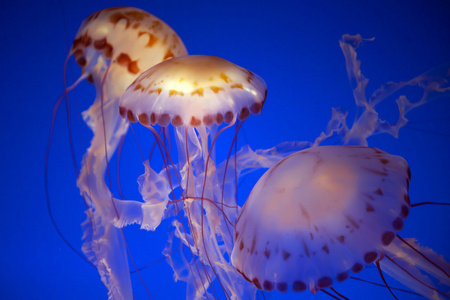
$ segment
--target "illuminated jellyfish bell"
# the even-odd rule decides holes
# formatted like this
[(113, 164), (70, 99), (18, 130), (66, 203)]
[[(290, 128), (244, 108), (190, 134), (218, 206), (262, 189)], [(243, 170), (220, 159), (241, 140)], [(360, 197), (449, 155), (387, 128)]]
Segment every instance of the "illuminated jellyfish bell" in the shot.
[(300, 151), (288, 157), (267, 171), (254, 187), (240, 214), (236, 227), (236, 239), (232, 257), (233, 265), (259, 288), (268, 291), (276, 289), (282, 292), (289, 290), (299, 292), (309, 288), (313, 291), (331, 286), (334, 281), (343, 281), (349, 277), (348, 271), (358, 272), (362, 270), (364, 264), (370, 264), (380, 257), (380, 250), (394, 239), (396, 231), (400, 231), (403, 226), (403, 220), (408, 215), (409, 207), (408, 191), (409, 171), (407, 163), (400, 157), (390, 155), (375, 148), (344, 146), (323, 146)]
[[(375, 148), (352, 146), (323, 146), (308, 149), (292, 154), (268, 170), (256, 184), (241, 211), (235, 229), (235, 244), (232, 254), (232, 263), (241, 274), (258, 288), (269, 292), (275, 290), (300, 292), (309, 289), (314, 293), (348, 279), (351, 273), (359, 273), (367, 264), (380, 263), (382, 269), (397, 278), (412, 289), (429, 298), (439, 299), (439, 293), (429, 279), (417, 270), (422, 270), (449, 286), (450, 280), (443, 270), (426, 260), (395, 235), (403, 228), (403, 221), (408, 216), (410, 204), (408, 193), (410, 173), (407, 163), (403, 158), (389, 154)], [(428, 248), (426, 255), (448, 269), (450, 265)], [(410, 271), (411, 275), (403, 273), (402, 266)], [(418, 251), (424, 251), (412, 242)]]
[(97, 84), (101, 83), (103, 73), (99, 73), (109, 66), (108, 77), (105, 81), (105, 94), (109, 93), (115, 96), (122, 95), (125, 90), (137, 76), (150, 67), (162, 61), (187, 54), (184, 44), (178, 36), (165, 22), (141, 9), (130, 7), (114, 7), (101, 10), (92, 14), (84, 20), (77, 33), (71, 50), (77, 62), (83, 68), (82, 73), (93, 74), (88, 78)]
[(162, 61), (178, 56), (187, 54), (186, 49), (176, 33), (160, 19), (140, 9), (129, 7), (116, 7), (98, 11), (84, 20), (75, 38), (69, 55), (74, 55), (77, 62), (82, 68), (82, 75), (75, 85), (85, 77), (96, 86), (96, 97), (94, 103), (82, 116), (94, 134), (89, 148), (83, 158), (82, 167), (77, 180), (77, 184), (88, 208), (86, 221), (82, 224), (84, 233), (82, 250), (98, 269), (103, 282), (108, 289), (110, 299), (131, 299), (132, 295), (129, 271), (123, 233), (112, 224), (117, 217), (117, 210), (140, 207), (140, 201), (123, 201), (113, 198), (105, 182), (105, 173), (108, 161), (112, 156), (117, 148), (120, 140), (127, 131), (129, 123), (119, 117), (118, 100), (125, 90), (141, 72)]
[(160, 64), (143, 73), (129, 88), (121, 101), (121, 115), (128, 118), (132, 123), (138, 121), (144, 125), (155, 125), (166, 126), (171, 123), (177, 127), (184, 125), (192, 127), (211, 126), (215, 123), (219, 126), (224, 120), (226, 124), (234, 122), (238, 116), (241, 120), (246, 119), (250, 113), (260, 114), (266, 95), (266, 89), (264, 81), (249, 71), (218, 57), (199, 55), (190, 56), (173, 59)]
[[(158, 173), (152, 170), (147, 160), (145, 164), (146, 173), (139, 178), (140, 190), (144, 200), (141, 224), (142, 228), (154, 230), (165, 215), (166, 206), (176, 189), (180, 201), (172, 203), (171, 208), (175, 207), (175, 213), (180, 216), (180, 210), (184, 209), (184, 222), (178, 216), (173, 222), (176, 235), (188, 249), (180, 253), (190, 252), (191, 260), (181, 256), (181, 262), (175, 262), (173, 255), (168, 255), (168, 260), (175, 272), (174, 279), (188, 282), (187, 298), (201, 298), (207, 295), (212, 282), (215, 278), (229, 296), (250, 295), (255, 288), (245, 282), (228, 261), (232, 248), (232, 227), (237, 213), (234, 189), (234, 181), (239, 174), (232, 161), (216, 165), (214, 145), (217, 138), (223, 130), (253, 114), (260, 114), (266, 95), (266, 86), (263, 80), (251, 72), (219, 57), (198, 55), (175, 58), (163, 62), (151, 68), (139, 76), (127, 90), (120, 100), (120, 115), (132, 122), (138, 121), (152, 131), (161, 149), (162, 156), (167, 156), (165, 168)], [(164, 139), (170, 137), (167, 133), (169, 124), (173, 125), (178, 155), (178, 162), (170, 157)], [(255, 155), (246, 151), (237, 161), (241, 168), (252, 168), (256, 163)], [(126, 224), (131, 215), (124, 212), (121, 221)], [(160, 135), (152, 126), (159, 125), (162, 131)], [(165, 254), (172, 252), (174, 249), (166, 249)], [(228, 124), (219, 129), (222, 123)], [(168, 244), (170, 248), (172, 244), (171, 239)]]

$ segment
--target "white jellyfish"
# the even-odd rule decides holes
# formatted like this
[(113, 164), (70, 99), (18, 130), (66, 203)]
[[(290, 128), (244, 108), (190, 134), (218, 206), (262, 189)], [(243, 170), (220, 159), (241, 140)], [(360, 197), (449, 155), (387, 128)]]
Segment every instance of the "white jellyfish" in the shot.
[[(360, 273), (366, 264), (379, 263), (383, 271), (396, 274), (399, 280), (426, 297), (438, 299), (440, 291), (436, 289), (429, 279), (422, 275), (419, 269), (433, 275), (446, 285), (450, 285), (450, 279), (445, 270), (450, 271), (450, 264), (431, 251), (414, 253), (406, 242), (395, 236), (403, 227), (403, 220), (409, 215), (410, 201), (408, 195), (410, 172), (405, 160), (374, 148), (353, 146), (322, 146), (303, 150), (287, 157), (268, 170), (256, 184), (241, 211), (235, 229), (235, 245), (232, 255), (233, 264), (247, 280), (255, 284), (259, 289), (298, 292), (310, 289), (313, 293), (349, 278), (351, 272)], [(432, 265), (423, 258), (427, 257), (441, 266)], [(401, 274), (405, 265), (411, 274)]]

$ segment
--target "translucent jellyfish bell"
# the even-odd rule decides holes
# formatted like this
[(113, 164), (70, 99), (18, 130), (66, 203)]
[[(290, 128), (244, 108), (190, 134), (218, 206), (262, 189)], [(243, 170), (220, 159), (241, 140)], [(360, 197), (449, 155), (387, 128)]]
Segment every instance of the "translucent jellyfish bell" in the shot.
[(402, 230), (403, 220), (408, 214), (409, 201), (408, 196), (409, 168), (404, 159), (373, 148), (342, 146), (322, 146), (301, 151), (289, 156), (266, 172), (253, 189), (241, 212), (236, 225), (236, 239), (232, 257), (233, 265), (258, 287), (270, 291), (274, 289), (284, 292), (288, 290), (299, 291), (305, 290), (309, 285), (312, 290), (330, 287), (333, 282), (347, 280), (349, 270), (360, 272), (364, 264), (370, 264), (378, 258), (383, 247), (391, 243), (397, 231)]
[[(381, 267), (385, 271), (384, 256), (407, 261), (408, 268), (415, 276), (416, 282), (403, 275), (404, 283), (427, 297), (439, 299), (437, 292), (432, 288), (433, 284), (415, 269), (424, 270), (444, 282), (449, 282), (447, 276), (417, 254), (396, 238), (396, 233), (403, 229), (403, 221), (409, 214), (410, 203), (408, 193), (410, 177), (409, 167), (404, 159), (373, 148), (353, 146), (323, 146), (308, 149), (292, 154), (268, 170), (256, 184), (241, 211), (235, 229), (235, 244), (231, 259), (234, 266), (246, 279), (265, 291), (298, 292), (310, 289), (313, 293), (349, 278), (350, 272), (359, 273), (366, 265), (381, 261)], [(435, 261), (441, 261), (436, 253), (428, 251), (427, 255)], [(399, 267), (394, 272), (391, 264), (389, 273), (402, 273)]]
[(237, 115), (242, 120), (247, 118), (250, 112), (254, 114), (260, 114), (266, 95), (266, 86), (263, 80), (253, 73), (219, 57), (199, 55), (192, 55), (177, 58), (161, 63), (145, 72), (133, 83), (122, 98), (120, 104), (120, 112), (122, 117), (126, 117), (132, 122), (138, 120), (144, 125), (154, 125), (167, 126), (170, 122), (175, 126), (189, 125), (196, 127), (202, 125), (210, 126), (215, 123), (219, 125), (224, 121), (231, 124)]
[(143, 10), (131, 7), (115, 7), (104, 9), (92, 14), (84, 20), (77, 33), (72, 46), (72, 51), (78, 64), (83, 68), (83, 73), (93, 74), (95, 81), (102, 78), (95, 78), (95, 71), (102, 61), (112, 60), (108, 74), (112, 78), (120, 76), (122, 80), (116, 80), (105, 90), (112, 90), (121, 95), (129, 85), (137, 76), (150, 67), (162, 61), (178, 56), (187, 54), (184, 44), (178, 36), (165, 22)]

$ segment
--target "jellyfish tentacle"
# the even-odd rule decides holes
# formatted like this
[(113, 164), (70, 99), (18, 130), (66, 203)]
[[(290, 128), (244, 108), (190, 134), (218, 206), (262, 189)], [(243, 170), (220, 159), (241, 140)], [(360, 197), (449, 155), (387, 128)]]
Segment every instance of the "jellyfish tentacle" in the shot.
[[(96, 267), (85, 257), (67, 240), (65, 236), (61, 231), (53, 215), (51, 207), (50, 196), (48, 188), (48, 171), (49, 157), (52, 140), (55, 121), (57, 112), (63, 99), (67, 97), (67, 93), (74, 89), (86, 76), (82, 75), (76, 82), (69, 87), (66, 87), (63, 92), (60, 96), (54, 107), (52, 114), (50, 130), (49, 137), (47, 143), (45, 155), (44, 177), (45, 193), (46, 197), (47, 209), (50, 219), (54, 227), (58, 234), (67, 246), (75, 253), (79, 256), (85, 261), (92, 266)], [(67, 57), (64, 67), (64, 75), (65, 71), (68, 58)], [(76, 175), (78, 176), (78, 170), (75, 168)]]
[[(386, 285), (374, 282), (360, 278), (353, 276), (348, 277), (353, 280), (355, 280), (373, 285), (385, 288), (387, 288)], [(418, 296), (422, 296), (422, 295), (412, 291), (400, 288), (395, 287), (391, 287), (391, 289), (403, 292), (404, 293), (405, 293)]]
[(336, 289), (332, 287), (330, 287), (330, 291), (331, 290), (340, 297), (345, 300), (349, 300), (350, 299), (346, 297), (340, 293), (336, 291)]
[[(234, 145), (235, 150), (234, 161), (234, 165), (233, 170), (234, 168), (235, 195), (237, 195), (237, 187), (238, 177), (236, 165), (237, 165), (237, 155), (236, 151), (237, 143), (237, 137), (239, 130), (242, 126), (244, 122), (240, 122), (238, 123), (237, 123), (235, 132), (227, 157), (225, 161), (225, 165), (223, 173), (222, 188), (221, 202), (222, 208), (222, 212), (224, 209), (224, 203), (225, 183), (227, 171), (233, 146)], [(226, 223), (226, 227), (229, 233), (231, 242), (233, 239), (233, 235), (229, 227)], [(235, 207), (236, 211), (235, 210), (236, 216), (238, 213), (238, 206), (236, 203)], [(223, 214), (224, 218), (228, 218), (227, 214), (224, 212)], [(237, 196), (235, 196), (235, 202), (237, 203), (238, 201)], [(230, 248), (229, 251), (232, 251), (232, 248)], [(234, 229), (234, 223), (232, 226), (233, 226)]]
[[(185, 126), (184, 135), (185, 147), (184, 145), (185, 151), (185, 155), (185, 159), (180, 159), (180, 161), (186, 161), (184, 167), (180, 167), (180, 173), (182, 178), (185, 179), (185, 195), (186, 199), (194, 199), (194, 197), (190, 196), (189, 190), (190, 186), (191, 170), (190, 156), (189, 152), (188, 139), (188, 134), (189, 130), (187, 126)], [(192, 220), (189, 206), (185, 206), (184, 208), (188, 223), (189, 228), (192, 233), (195, 233), (194, 226)], [(183, 149), (182, 142), (182, 135), (181, 130), (176, 129), (176, 134), (178, 134), (179, 139), (176, 139), (177, 146), (180, 151), (182, 147)], [(203, 291), (207, 298), (208, 298), (207, 292), (204, 286), (203, 279), (199, 273), (200, 278), (202, 281)], [(196, 285), (195, 276), (193, 276), (194, 282)], [(208, 284), (210, 284), (210, 280), (208, 277)], [(199, 291), (198, 286), (196, 286), (196, 290)], [(197, 248), (197, 253), (199, 253), (198, 246)], [(202, 263), (203, 269), (206, 268)], [(184, 169), (186, 173), (182, 174)], [(182, 156), (181, 152), (180, 154)]]
[[(131, 298), (132, 294), (127, 261), (122, 258), (126, 256), (126, 249), (121, 230), (115, 227), (108, 219), (112, 221), (115, 217), (113, 213), (114, 200), (103, 178), (107, 168), (108, 152), (113, 152), (128, 126), (120, 117), (112, 102), (104, 103), (102, 91), (108, 68), (97, 67), (98, 77), (102, 78), (99, 92), (94, 103), (84, 115), (85, 120), (94, 133), (90, 146), (83, 158), (83, 166), (76, 183), (82, 193), (88, 200), (87, 218), (82, 225), (84, 230), (82, 250), (86, 255), (97, 267), (101, 276), (102, 280), (109, 290), (109, 298), (114, 299), (124, 299)], [(106, 128), (106, 124), (115, 124), (119, 129), (115, 131), (111, 130), (107, 131), (98, 128)]]
[[(181, 216), (180, 208), (178, 207), (178, 203), (175, 203), (176, 213), (178, 220), (177, 222), (175, 219), (173, 224), (181, 224), (182, 230), (179, 229), (175, 231), (178, 233), (177, 237), (181, 239), (188, 248), (192, 257), (194, 257), (195, 252), (193, 246), (198, 247), (196, 243), (196, 239), (193, 239), (194, 245), (189, 242), (189, 237), (183, 223)], [(148, 127), (152, 132), (155, 137), (162, 156), (163, 156), (164, 168), (168, 174), (168, 162), (170, 161), (171, 165), (175, 170), (175, 165), (166, 146), (161, 138), (154, 129), (153, 127), (149, 126)], [(202, 283), (201, 288), (207, 296), (205, 284), (199, 270), (196, 260), (194, 258), (193, 262)], [(179, 172), (175, 172), (175, 176), (180, 188), (182, 183), (179, 176)], [(176, 198), (174, 192), (174, 188), (170, 180), (169, 181), (171, 188), (171, 192), (174, 199)], [(205, 266), (201, 260), (200, 262), (202, 265), (204, 273), (207, 279), (208, 277)], [(187, 256), (183, 250), (183, 255), (184, 253), (187, 262)], [(181, 230), (184, 234), (184, 238), (181, 238), (182, 235)], [(194, 284), (197, 285), (194, 275)], [(177, 147), (181, 148), (179, 147), (180, 143), (177, 143)], [(178, 165), (184, 165), (186, 164), (180, 163)], [(192, 270), (190, 266), (189, 268), (192, 273)], [(197, 288), (194, 290), (199, 291), (199, 289)], [(199, 252), (197, 247), (197, 249), (197, 255)], [(210, 282), (210, 279), (207, 280)], [(174, 227), (178, 228), (177, 226)], [(181, 153), (181, 151), (178, 152)]]
[(413, 279), (419, 283), (437, 294), (433, 295), (432, 299), (437, 298), (435, 299), (440, 299), (439, 294), (449, 299), (450, 299), (450, 297), (446, 295), (441, 291), (434, 287), (433, 284), (425, 282), (416, 274), (412, 274), (411, 270), (408, 270), (403, 267), (398, 263), (400, 262), (395, 261), (387, 255), (386, 254), (386, 258), (389, 260), (403, 271)]
[(320, 289), (319, 291), (324, 293), (330, 297), (337, 300), (341, 300), (341, 298), (339, 298), (339, 297), (332, 294), (324, 289)]
[[(431, 264), (438, 269), (443, 272), (446, 276), (450, 278), (448, 271), (444, 270), (444, 268), (440, 266), (435, 262), (434, 262), (428, 257), (424, 254), (425, 251), (422, 251), (422, 252), (417, 249), (412, 245), (404, 239), (402, 238), (397, 234), (396, 236), (405, 244), (415, 252)], [(447, 267), (450, 267), (449, 263), (448, 265), (447, 263)], [(432, 256), (436, 256), (432, 253), (431, 252)], [(428, 252), (430, 252), (431, 251), (426, 251)]]
[[(235, 173), (236, 171), (238, 179), (239, 178), (259, 169), (267, 169), (273, 166), (286, 157), (298, 151), (309, 147), (312, 143), (305, 141), (294, 141), (290, 142), (284, 142), (268, 149), (262, 149), (252, 150), (249, 145), (244, 145), (239, 151), (217, 166), (217, 171), (226, 183), (234, 181)], [(236, 161), (235, 167), (227, 164), (227, 160)], [(224, 170), (229, 168), (236, 169), (229, 172)]]
[[(206, 146), (208, 142), (199, 142), (199, 138), (206, 136), (200, 133), (198, 136), (191, 136), (191, 139), (194, 138), (194, 143), (191, 145), (196, 145), (196, 149), (199, 151), (192, 151), (192, 149), (188, 151), (189, 155), (189, 165), (203, 164), (207, 165), (205, 160), (208, 160), (208, 154), (207, 156), (200, 154), (205, 144)], [(189, 178), (190, 182), (196, 182), (194, 190), (198, 191), (199, 195), (203, 194), (203, 196), (198, 198), (198, 202), (205, 201), (206, 198), (208, 198), (203, 190), (205, 186), (205, 175), (207, 182), (211, 180), (207, 174), (214, 174), (207, 170), (205, 170), (199, 174), (195, 174), (189, 171)], [(207, 233), (204, 231), (208, 228), (215, 228), (211, 225), (207, 226), (204, 223), (202, 227), (201, 224), (197, 224), (194, 220), (198, 220), (197, 216), (202, 214), (200, 213), (202, 205), (198, 205), (190, 201), (189, 206), (185, 206), (185, 209), (189, 209), (190, 218), (193, 223), (192, 227), (194, 228), (193, 233), (201, 231), (203, 226), (203, 236)], [(220, 205), (220, 202), (211, 204), (217, 207), (213, 209), (203, 203), (203, 207), (206, 211), (206, 215), (208, 222), (216, 218), (211, 218), (211, 214), (215, 215), (214, 210), (221, 209), (215, 205)], [(208, 243), (202, 248), (206, 249), (203, 251), (208, 251), (208, 256), (212, 255), (211, 248), (209, 246), (210, 241), (206, 237), (202, 239), (202, 243)], [(217, 260), (216, 255), (220, 256), (219, 252), (223, 251), (218, 249), (214, 251), (214, 259)], [(180, 154), (181, 149), (185, 149), (187, 146), (180, 143), (178, 144)], [(180, 165), (184, 165), (185, 160), (187, 164), (187, 158), (180, 158)], [(207, 162), (210, 169), (216, 166), (211, 165), (212, 161)], [(214, 242), (214, 236), (212, 233), (208, 233), (208, 237), (212, 237)], [(209, 268), (211, 273), (217, 272), (219, 270), (213, 270), (213, 268)], [(213, 150), (209, 150), (210, 154), (209, 157), (212, 157)], [(219, 275), (223, 278), (227, 278), (223, 275)], [(220, 178), (220, 175), (213, 176)], [(183, 178), (187, 177), (187, 175), (184, 175)], [(221, 133), (220, 132), (216, 134), (216, 136)], [(196, 196), (191, 199), (196, 199)], [(216, 245), (216, 242), (212, 243)], [(228, 281), (227, 279), (227, 284), (229, 284)], [(203, 161), (205, 163), (200, 163)], [(204, 265), (205, 267), (209, 267)], [(190, 147), (187, 148), (190, 149)], [(216, 294), (216, 292), (213, 293)]]
[[(450, 279), (446, 274), (450, 268), (450, 263), (446, 261), (443, 257), (439, 255), (430, 249), (419, 245), (415, 239), (405, 239), (407, 244), (400, 239), (395, 238), (391, 244), (384, 249), (386, 254), (387, 259), (383, 259), (380, 264), (383, 271), (412, 290), (422, 295), (431, 299), (441, 299), (442, 292), (437, 289), (431, 280), (430, 277), (438, 280), (440, 284), (450, 286)], [(440, 268), (436, 268), (435, 264), (439, 264)], [(423, 256), (417, 253), (419, 252), (425, 255)], [(428, 262), (429, 258), (433, 263)], [(441, 269), (447, 270), (444, 273)], [(449, 298), (444, 293), (444, 297)], [(412, 249), (410, 245), (414, 247)]]
[[(361, 72), (361, 63), (357, 58), (357, 54), (356, 49), (361, 45), (364, 40), (374, 40), (372, 39), (363, 39), (359, 34), (354, 36), (346, 34), (341, 37), (340, 46), (345, 58), (347, 72), (353, 92), (355, 103), (358, 107), (362, 107), (363, 111), (355, 120), (350, 128), (346, 124), (347, 113), (337, 108), (332, 108), (332, 116), (326, 131), (321, 133), (319, 137), (315, 140), (314, 146), (318, 145), (326, 139), (336, 134), (342, 137), (343, 144), (367, 146), (367, 138), (373, 135), (383, 133), (387, 133), (397, 138), (399, 130), (407, 124), (408, 120), (405, 115), (413, 109), (427, 103), (431, 99), (434, 94), (442, 94), (450, 91), (448, 84), (450, 77), (450, 62), (405, 82), (388, 82), (375, 91), (367, 101), (365, 92), (369, 81)], [(396, 101), (398, 107), (399, 115), (396, 124), (390, 124), (381, 118), (375, 108), (375, 106), (385, 99), (406, 86), (417, 86), (423, 89), (423, 93), (419, 100), (411, 102), (403, 95), (399, 96)]]
[[(204, 209), (204, 202), (203, 198), (205, 194), (205, 191), (207, 184), (208, 168), (210, 160), (211, 154), (212, 153), (217, 139), (220, 135), (225, 130), (233, 125), (233, 123), (230, 123), (230, 124), (224, 127), (215, 135), (213, 140), (212, 140), (210, 149), (208, 152), (208, 154), (205, 165), (205, 172), (204, 180), (201, 197), (201, 211), (205, 210)], [(205, 254), (210, 266), (212, 266), (211, 260), (210, 260), (208, 252), (206, 249), (206, 245), (204, 233), (204, 216), (202, 212), (201, 222), (200, 227), (201, 225), (202, 240)], [(212, 270), (220, 285), (224, 291), (227, 298), (231, 299), (223, 285), (221, 281), (214, 268), (215, 267), (211, 267)], [(217, 245), (217, 242), (215, 242), (214, 245)], [(215, 234), (213, 238), (215, 239)]]
[(379, 260), (378, 259), (375, 263), (379, 273), (380, 277), (384, 283), (386, 287), (394, 298), (398, 300), (399, 300), (396, 296), (391, 289), (391, 288), (387, 283), (387, 281), (386, 281), (380, 266)]
[(425, 201), (426, 202), (422, 202), (411, 204), (411, 207), (416, 207), (424, 205), (436, 205), (449, 206), (450, 204), (450, 203), (435, 202)]

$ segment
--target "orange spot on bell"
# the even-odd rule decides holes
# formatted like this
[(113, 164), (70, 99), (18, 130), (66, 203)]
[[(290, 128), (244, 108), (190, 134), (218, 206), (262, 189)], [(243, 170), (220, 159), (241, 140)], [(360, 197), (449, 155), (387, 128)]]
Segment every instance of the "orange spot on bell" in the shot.
[(241, 84), (234, 84), (230, 86), (232, 87), (230, 88), (236, 88), (243, 89), (243, 85)]
[(94, 84), (94, 79), (92, 73), (91, 74), (90, 73), (86, 79), (87, 82), (93, 84)]
[(197, 89), (190, 94), (193, 95), (198, 94), (199, 96), (203, 96), (203, 90), (204, 92), (203, 88), (199, 88)]
[(132, 61), (128, 66), (128, 71), (133, 74), (138, 74), (140, 70), (137, 64), (137, 61)]
[(119, 109), (119, 113), (122, 118), (125, 118), (127, 113), (127, 109), (123, 107), (120, 106)]
[(87, 62), (84, 56), (76, 58), (76, 62), (77, 62), (79, 66), (83, 67), (86, 66)]
[(100, 50), (106, 47), (107, 43), (106, 38), (102, 38), (104, 39), (95, 40), (94, 43), (94, 48), (98, 50)]
[(149, 118), (147, 114), (143, 113), (139, 115), (138, 118), (139, 122), (144, 125), (148, 126), (149, 124)]
[(212, 86), (210, 88), (213, 92), (217, 94), (219, 91), (224, 91), (224, 89), (220, 87)]
[(198, 119), (194, 117), (192, 117), (190, 123), (190, 125), (195, 127), (200, 125), (201, 124), (201, 120)]
[(155, 113), (151, 113), (150, 117), (150, 121), (152, 125), (156, 125), (157, 123), (157, 117)]
[(136, 121), (136, 119), (132, 111), (130, 110), (128, 110), (127, 115), (128, 120), (133, 123), (137, 122)]
[(214, 117), (211, 115), (205, 115), (203, 118), (203, 123), (207, 126), (211, 126), (214, 122)]
[(254, 75), (251, 71), (247, 70), (246, 70), (249, 76), (247, 78), (247, 82), (250, 83), (251, 83), (252, 79), (253, 81)]
[(178, 95), (184, 96), (184, 94), (185, 93), (174, 90), (170, 90), (169, 92), (169, 96)]
[(81, 38), (76, 38), (78, 39), (74, 39), (73, 43), (72, 48), (73, 49), (77, 48), (81, 42)]
[(74, 54), (75, 58), (76, 59), (77, 59), (82, 56), (84, 56), (84, 51), (82, 49), (78, 49), (76, 50), (75, 50), (73, 54)]
[(113, 48), (110, 44), (108, 44), (104, 47), (103, 51), (105, 58), (110, 59), (112, 58)]
[(233, 112), (229, 111), (225, 113), (224, 117), (224, 121), (227, 123), (231, 123), (233, 121), (234, 117), (234, 116)]
[(86, 47), (90, 46), (90, 45), (92, 41), (91, 37), (88, 35), (87, 30), (86, 32), (81, 38), (81, 44), (85, 46)]
[(117, 63), (122, 66), (127, 67), (131, 63), (131, 59), (128, 54), (124, 53), (122, 53), (118, 55), (117, 59)]
[(260, 113), (261, 113), (262, 108), (262, 104), (260, 103), (254, 103), (250, 108), (250, 110), (252, 114), (256, 115)]
[(183, 121), (179, 115), (176, 115), (176, 116), (172, 118), (171, 122), (173, 126), (178, 127), (183, 125)]
[(220, 75), (220, 78), (226, 82), (227, 83), (231, 82), (231, 80), (226, 74), (222, 72)]
[(152, 90), (150, 90), (147, 92), (150, 94), (154, 93), (158, 93), (158, 95), (161, 93), (162, 89), (160, 88)]
[(215, 117), (215, 121), (217, 125), (221, 125), (223, 121), (223, 115), (221, 113), (217, 113)]
[(238, 116), (240, 120), (246, 120), (244, 119), (248, 118), (249, 114), (249, 109), (245, 107), (244, 107), (239, 114), (239, 116)]

